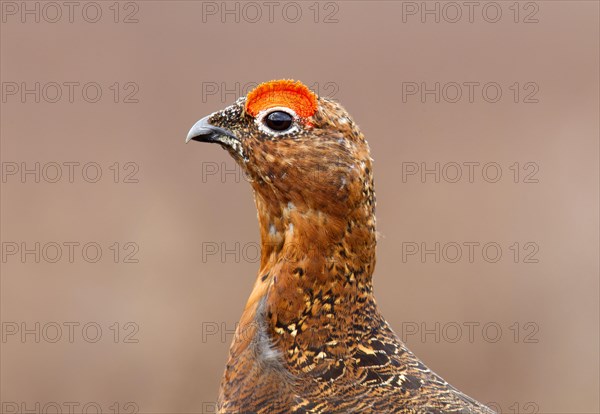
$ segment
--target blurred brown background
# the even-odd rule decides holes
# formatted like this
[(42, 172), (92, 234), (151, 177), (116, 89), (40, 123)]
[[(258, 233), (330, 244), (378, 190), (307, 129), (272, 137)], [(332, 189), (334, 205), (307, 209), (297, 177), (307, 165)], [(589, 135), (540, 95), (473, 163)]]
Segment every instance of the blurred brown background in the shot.
[(322, 95), (341, 100), (368, 137), (375, 163), (380, 238), (375, 283), (377, 299), (391, 326), (429, 366), (461, 390), (502, 412), (599, 413), (598, 157), (598, 3), (593, 1), (475, 2), (471, 7), (459, 2), (237, 2), (163, 1), (47, 3), (3, 1), (1, 22), (2, 144), (1, 402), (4, 412), (50, 411), (53, 405), (78, 412), (204, 413), (212, 412), (234, 328), (256, 276), (258, 231), (251, 190), (225, 152), (217, 146), (183, 143), (187, 131), (196, 120), (231, 103), (258, 82), (287, 77), (302, 80)]

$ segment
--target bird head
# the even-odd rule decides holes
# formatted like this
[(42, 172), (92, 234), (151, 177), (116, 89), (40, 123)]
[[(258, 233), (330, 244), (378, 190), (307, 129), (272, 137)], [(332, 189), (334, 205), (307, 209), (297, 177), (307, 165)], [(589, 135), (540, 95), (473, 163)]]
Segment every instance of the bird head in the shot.
[[(257, 314), (270, 314), (269, 325), (275, 331), (281, 322), (287, 327), (304, 314), (315, 314), (307, 307), (306, 296), (297, 292), (316, 291), (312, 297), (331, 298), (333, 294), (345, 297), (348, 303), (366, 303), (355, 298), (361, 295), (368, 297), (371, 291), (370, 279), (374, 268), (376, 239), (371, 159), (367, 142), (350, 116), (337, 102), (317, 96), (301, 83), (287, 80), (280, 80), (262, 84), (230, 106), (201, 119), (190, 130), (187, 140), (216, 143), (226, 149), (245, 172), (254, 190), (261, 236), (261, 260), (258, 278), (239, 326), (251, 326)], [(306, 323), (308, 334), (303, 338), (308, 343), (322, 342), (323, 326), (332, 326), (329, 319), (314, 320), (314, 330)], [(232, 356), (242, 352), (248, 342), (240, 341), (233, 346)], [(342, 325), (346, 319), (342, 318), (338, 322)], [(291, 341), (299, 338), (285, 337)]]
[(227, 150), (248, 176), (257, 196), (257, 203), (262, 202), (264, 208), (283, 209), (288, 206), (306, 210), (318, 211), (337, 216), (348, 214), (348, 210), (367, 201), (372, 195), (371, 159), (367, 142), (350, 116), (337, 102), (317, 96), (300, 82), (288, 80), (278, 80), (260, 84), (245, 97), (239, 98), (234, 104), (201, 119), (190, 129), (186, 142), (193, 141), (217, 143)]

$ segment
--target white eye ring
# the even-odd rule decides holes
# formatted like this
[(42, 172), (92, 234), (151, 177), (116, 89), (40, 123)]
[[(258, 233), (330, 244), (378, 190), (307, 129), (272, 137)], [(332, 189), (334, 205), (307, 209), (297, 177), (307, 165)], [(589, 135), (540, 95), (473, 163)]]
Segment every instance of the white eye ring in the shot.
[[(286, 107), (271, 107), (263, 110), (256, 116), (255, 121), (260, 131), (272, 136), (280, 136), (295, 133), (299, 131), (298, 122), (299, 118), (297, 114), (291, 109)], [(284, 112), (288, 114), (293, 118), (292, 125), (287, 130), (281, 131), (276, 131), (268, 127), (264, 122), (264, 118), (271, 113), (277, 111)]]

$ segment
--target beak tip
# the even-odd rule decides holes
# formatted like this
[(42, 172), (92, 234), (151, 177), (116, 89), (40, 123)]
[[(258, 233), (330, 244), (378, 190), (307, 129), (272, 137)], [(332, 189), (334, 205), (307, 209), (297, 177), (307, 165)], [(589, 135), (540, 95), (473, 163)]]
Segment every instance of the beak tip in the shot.
[(211, 130), (211, 126), (208, 122), (208, 116), (195, 123), (189, 131), (186, 138), (185, 142), (188, 143), (196, 138), (200, 137), (204, 135), (210, 134)]
[(215, 143), (221, 143), (219, 144), (230, 146), (232, 141), (240, 142), (230, 131), (219, 127), (211, 125), (208, 121), (210, 115), (203, 118), (194, 124), (188, 133), (185, 142), (187, 143), (192, 140), (200, 142)]

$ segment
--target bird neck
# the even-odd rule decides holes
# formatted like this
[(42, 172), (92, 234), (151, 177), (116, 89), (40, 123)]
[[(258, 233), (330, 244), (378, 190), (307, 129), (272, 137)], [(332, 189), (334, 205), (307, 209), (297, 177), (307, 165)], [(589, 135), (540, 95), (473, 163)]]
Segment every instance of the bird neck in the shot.
[(256, 326), (265, 331), (276, 348), (284, 355), (302, 341), (307, 345), (331, 343), (336, 336), (345, 335), (352, 331), (353, 316), (373, 312), (374, 304), (371, 279), (375, 264), (376, 233), (375, 229), (374, 202), (360, 203), (350, 210), (338, 215), (309, 209), (304, 205), (286, 203), (275, 208), (272, 202), (267, 203), (260, 195), (256, 194), (262, 246), (260, 271), (240, 323), (241, 330), (255, 331)]
[(312, 286), (339, 284), (348, 284), (347, 288), (353, 290), (355, 283), (346, 283), (346, 277), (363, 284), (370, 284), (375, 262), (376, 237), (374, 209), (372, 202), (361, 202), (351, 208), (342, 211), (334, 209), (327, 211), (313, 209), (304, 204), (289, 202), (281, 203), (274, 209), (272, 201), (267, 202), (258, 194), (256, 200), (261, 238), (261, 260), (258, 278), (270, 282), (271, 288), (288, 290), (308, 284)]

